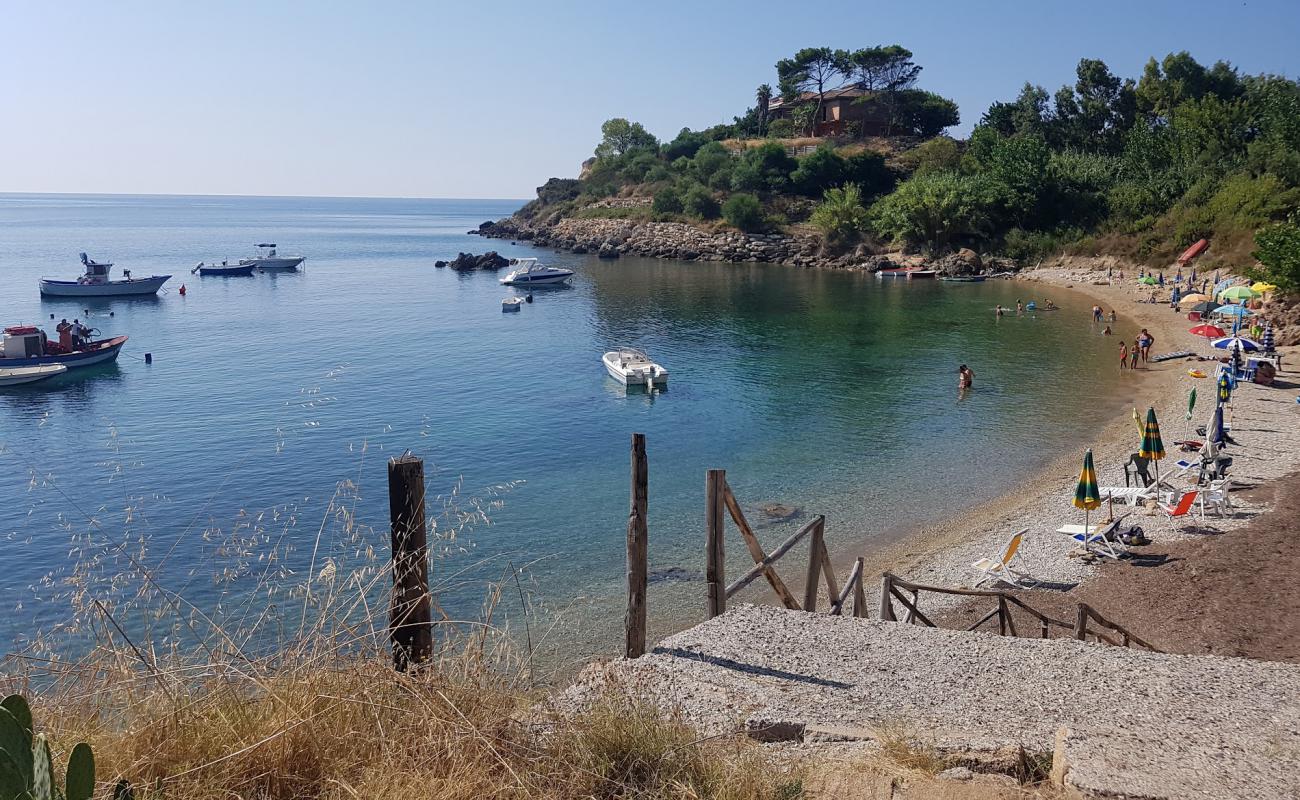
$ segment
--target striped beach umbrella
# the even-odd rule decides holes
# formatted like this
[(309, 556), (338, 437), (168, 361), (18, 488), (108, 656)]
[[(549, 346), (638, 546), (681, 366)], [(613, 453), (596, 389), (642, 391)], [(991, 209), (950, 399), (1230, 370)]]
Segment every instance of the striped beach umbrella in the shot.
[(1261, 344), (1265, 352), (1273, 352), (1275, 347), (1274, 342), (1274, 337), (1273, 328), (1271, 322), (1266, 322), (1261, 339)]
[(1072, 503), (1075, 507), (1085, 510), (1085, 542), (1087, 533), (1090, 533), (1089, 522), (1090, 511), (1099, 508), (1101, 504), (1098, 484), (1094, 466), (1092, 450), (1088, 449), (1085, 454), (1083, 465)]
[(1223, 408), (1222, 404), (1216, 404), (1215, 410), (1206, 432), (1206, 439), (1207, 445), (1213, 445), (1216, 447), (1221, 447), (1225, 441), (1224, 434)]
[(1210, 343), (1213, 348), (1227, 350), (1241, 350), (1247, 352), (1253, 352), (1261, 349), (1261, 344), (1253, 340), (1243, 336), (1224, 336), (1224, 337), (1212, 340)]
[(1149, 407), (1143, 428), (1143, 432), (1139, 455), (1155, 462), (1156, 470), (1156, 483), (1159, 483), (1158, 461), (1165, 457), (1165, 452), (1162, 441), (1158, 421), (1153, 407)]
[(1232, 386), (1227, 370), (1220, 369), (1217, 381), (1217, 400), (1219, 404), (1225, 403), (1230, 400)]

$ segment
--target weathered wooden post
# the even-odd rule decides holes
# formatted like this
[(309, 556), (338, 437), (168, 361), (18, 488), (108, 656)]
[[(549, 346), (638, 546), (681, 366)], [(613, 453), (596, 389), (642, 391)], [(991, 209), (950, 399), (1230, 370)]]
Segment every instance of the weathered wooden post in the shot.
[(626, 537), (627, 559), (627, 591), (628, 601), (625, 622), (625, 658), (636, 658), (644, 654), (646, 646), (647, 613), (646, 598), (648, 578), (648, 525), (647, 521), (648, 499), (648, 464), (644, 434), (633, 432), (631, 443), (631, 481), (630, 508)]
[(855, 570), (858, 575), (858, 579), (855, 585), (854, 592), (854, 611), (853, 616), (860, 618), (868, 618), (868, 613), (866, 603), (866, 598), (864, 586), (865, 578), (865, 561), (864, 557), (858, 557), (856, 561)]
[(423, 460), (408, 452), (389, 461), (388, 465), (393, 583), (393, 590), (390, 608), (390, 635), (395, 669), (403, 672), (432, 657), (432, 603), (429, 589), (427, 528), (425, 514), (425, 490)]
[(815, 613), (816, 609), (821, 573), (822, 556), (821, 551), (824, 546), (824, 525), (819, 523), (812, 530), (809, 554), (809, 561), (806, 578), (803, 610)]
[(1079, 603), (1077, 608), (1076, 621), (1074, 632), (1075, 638), (1082, 641), (1086, 641), (1088, 621), (1088, 613), (1089, 607), (1083, 603)]
[(708, 615), (711, 619), (725, 612), (726, 598), (724, 533), (725, 529), (725, 470), (707, 470), (706, 479), (706, 573)]
[(891, 573), (887, 572), (882, 576), (880, 619), (883, 621), (896, 621), (892, 603), (892, 588), (893, 577)]

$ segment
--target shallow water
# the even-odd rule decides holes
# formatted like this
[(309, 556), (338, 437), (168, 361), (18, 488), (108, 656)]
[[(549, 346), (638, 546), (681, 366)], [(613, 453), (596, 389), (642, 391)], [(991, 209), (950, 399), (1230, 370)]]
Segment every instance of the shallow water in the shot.
[[(1054, 296), (1063, 311), (994, 318), (994, 304), (1012, 305), (1031, 288), (1002, 280), (973, 284), (882, 281), (869, 275), (750, 264), (706, 264), (562, 255), (464, 235), (481, 221), (508, 215), (516, 201), (490, 201), (0, 195), (0, 315), (7, 324), (85, 315), (102, 331), (132, 337), (118, 364), (76, 372), (38, 387), (0, 392), (0, 537), (6, 541), (0, 583), (0, 639), (7, 643), (67, 617), (67, 596), (80, 587), (107, 596), (124, 589), (106, 582), (131, 562), (206, 612), (294, 604), (283, 590), (332, 557), (341, 567), (383, 558), (388, 546), (384, 459), (409, 448), (428, 461), (430, 493), (450, 498), (437, 574), (446, 582), (439, 602), (455, 618), (477, 615), (486, 583), (527, 564), (521, 588), (566, 657), (615, 648), (621, 615), (629, 433), (649, 437), (651, 568), (669, 576), (651, 591), (653, 626), (661, 629), (702, 615), (704, 470), (719, 466), (757, 522), (761, 503), (798, 506), (803, 516), (758, 531), (770, 547), (816, 512), (828, 515), (828, 539), (842, 552), (1006, 492), (1105, 417), (1114, 342), (1087, 323), (1087, 306), (1066, 292)], [(434, 269), (433, 260), (491, 248), (512, 256), (536, 255), (579, 272), (571, 288), (541, 291), (519, 314), (502, 314), (498, 275)], [(79, 249), (139, 274), (172, 273), (169, 291), (155, 300), (41, 302), (37, 277), (76, 275)], [(305, 273), (221, 279), (189, 275), (195, 262), (237, 258), (267, 239), (309, 257)], [(625, 343), (641, 347), (672, 372), (665, 393), (628, 392), (604, 375), (599, 354)], [(956, 371), (961, 362), (974, 368), (976, 389), (959, 398)], [(737, 536), (728, 549), (734, 576), (747, 560)], [(502, 599), (500, 616), (519, 616), (519, 596)], [(93, 563), (75, 582), (72, 563)]]

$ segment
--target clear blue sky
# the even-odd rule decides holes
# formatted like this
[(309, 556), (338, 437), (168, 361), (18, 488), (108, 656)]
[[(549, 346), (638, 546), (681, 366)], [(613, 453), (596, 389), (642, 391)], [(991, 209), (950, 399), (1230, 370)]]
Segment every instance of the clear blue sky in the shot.
[(1125, 2), (903, 2), (707, 2), (376, 2), (93, 2), (0, 0), (0, 191), (253, 194), (441, 197), (527, 197), (549, 175), (571, 176), (591, 152), (602, 120), (619, 115), (641, 121), (657, 136), (671, 138), (682, 126), (703, 127), (744, 112), (758, 83), (775, 82), (772, 64), (802, 46), (856, 47), (897, 42), (911, 49), (924, 69), (921, 84), (960, 103), (964, 133), (993, 100), (1012, 97), (1027, 79), (1053, 89), (1070, 80), (1079, 57), (1101, 57), (1119, 74), (1137, 77), (1147, 57), (1185, 49), (1206, 64), (1223, 57), (1248, 72), (1300, 73), (1300, 0)]

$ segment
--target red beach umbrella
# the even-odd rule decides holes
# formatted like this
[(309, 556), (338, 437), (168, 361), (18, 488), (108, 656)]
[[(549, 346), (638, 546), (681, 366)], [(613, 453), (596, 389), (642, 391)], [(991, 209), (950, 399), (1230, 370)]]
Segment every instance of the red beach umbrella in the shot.
[(1209, 338), (1219, 338), (1226, 335), (1226, 331), (1218, 326), (1207, 324), (1202, 324), (1191, 328), (1189, 332), (1195, 335), (1202, 336)]

